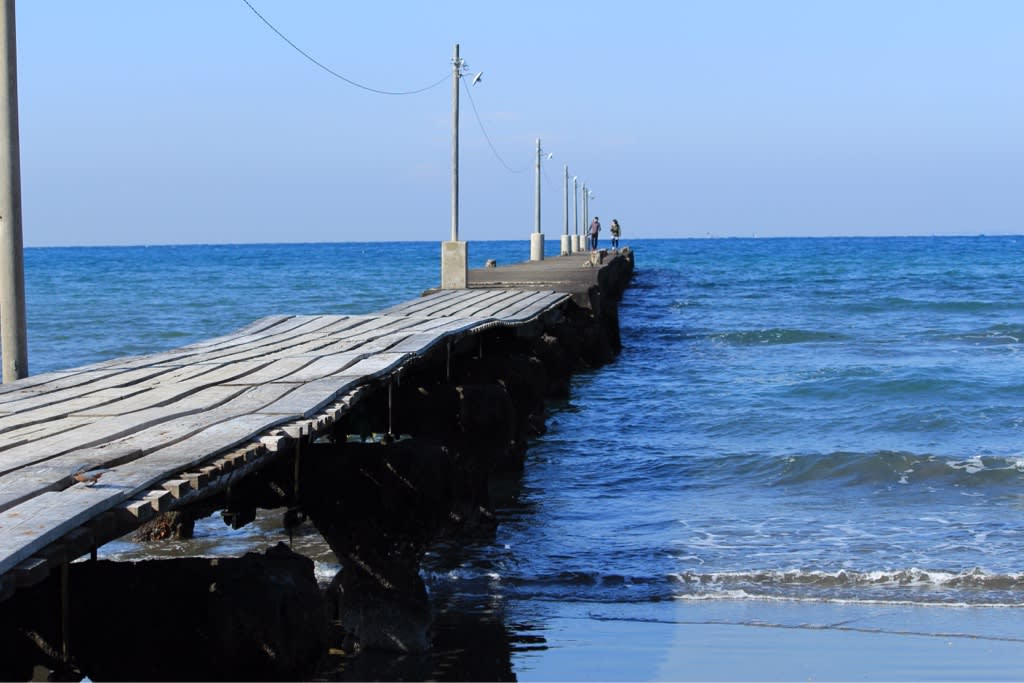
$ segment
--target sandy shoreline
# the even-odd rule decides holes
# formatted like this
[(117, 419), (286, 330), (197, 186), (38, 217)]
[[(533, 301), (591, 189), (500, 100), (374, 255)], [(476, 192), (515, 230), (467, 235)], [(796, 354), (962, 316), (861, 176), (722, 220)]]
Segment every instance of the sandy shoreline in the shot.
[(838, 680), (846, 681), (1021, 680), (1024, 676), (1024, 608), (927, 607), (894, 605), (856, 605), (725, 600), (646, 605), (546, 604), (555, 613), (542, 616), (548, 649), (514, 653), (512, 663), (518, 680), (638, 680), (755, 681)]

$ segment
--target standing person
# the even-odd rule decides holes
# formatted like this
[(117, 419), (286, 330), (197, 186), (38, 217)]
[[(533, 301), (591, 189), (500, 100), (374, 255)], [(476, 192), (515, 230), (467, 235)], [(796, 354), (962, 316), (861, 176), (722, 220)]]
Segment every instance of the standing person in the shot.
[(601, 228), (598, 217), (595, 216), (590, 226), (591, 250), (596, 252), (598, 243), (598, 236)]
[(621, 232), (619, 223), (618, 223), (617, 219), (613, 219), (610, 226), (611, 242), (613, 249), (618, 249), (619, 243), (620, 232)]

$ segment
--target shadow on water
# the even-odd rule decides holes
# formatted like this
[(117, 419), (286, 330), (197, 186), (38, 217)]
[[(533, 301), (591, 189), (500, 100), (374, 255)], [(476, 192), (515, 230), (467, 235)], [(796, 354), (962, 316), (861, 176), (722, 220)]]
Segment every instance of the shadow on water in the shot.
[[(367, 650), (350, 654), (340, 649), (332, 649), (328, 664), (319, 679), (329, 681), (402, 680), (466, 681), (471, 680), (512, 681), (517, 679), (512, 667), (513, 653), (547, 649), (546, 641), (537, 625), (506, 622), (504, 593), (500, 581), (490, 569), (496, 543), (495, 534), (492, 529), (469, 536), (446, 537), (435, 542), (423, 563), (423, 572), (427, 581), (433, 613), (432, 650), (419, 656)], [(500, 517), (529, 515), (531, 505), (521, 502), (522, 474), (517, 472), (495, 474), (491, 483), (492, 504)]]

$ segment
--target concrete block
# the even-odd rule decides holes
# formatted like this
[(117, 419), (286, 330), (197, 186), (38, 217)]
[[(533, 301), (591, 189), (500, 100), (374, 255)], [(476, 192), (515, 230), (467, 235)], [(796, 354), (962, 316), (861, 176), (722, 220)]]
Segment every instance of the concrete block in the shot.
[(443, 241), (442, 245), (441, 262), (441, 289), (466, 289), (468, 281), (468, 243), (464, 241)]
[(539, 261), (544, 260), (544, 234), (535, 232), (531, 233), (530, 250), (530, 261)]

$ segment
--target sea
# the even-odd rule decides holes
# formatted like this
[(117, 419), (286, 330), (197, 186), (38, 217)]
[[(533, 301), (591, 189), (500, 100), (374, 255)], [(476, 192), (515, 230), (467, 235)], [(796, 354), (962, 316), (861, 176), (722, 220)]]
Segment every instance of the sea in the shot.
[[(950, 640), (977, 639), (1024, 645), (1024, 236), (622, 240), (635, 252), (636, 274), (620, 305), (622, 352), (612, 364), (575, 375), (569, 399), (548, 402), (547, 432), (531, 443), (523, 471), (498, 477), (492, 490), (500, 526), (484, 537), (440, 539), (423, 561), (423, 572), (448, 649), (472, 651), (489, 632), (497, 669), (473, 672), (481, 679), (648, 679), (667, 676), (655, 667), (679, 642), (636, 633), (644, 623), (804, 629), (827, 628)], [(439, 242), (31, 248), (25, 250), (30, 372), (34, 375), (120, 356), (155, 352), (226, 333), (268, 314), (370, 313), (416, 297), (439, 282)], [(216, 515), (197, 524), (195, 540), (139, 545), (125, 539), (105, 546), (104, 555), (118, 560), (196, 554), (236, 555), (284, 540), (315, 559), (318, 575), (327, 580), (340, 565), (313, 530), (285, 537), (278, 514), (268, 513), (246, 528), (231, 531)], [(471, 267), (527, 260), (530, 246), (526, 241), (470, 242)], [(620, 669), (572, 654), (597, 652), (595, 637), (614, 647), (650, 650)], [(1024, 678), (1024, 658), (999, 669), (1010, 678)], [(934, 670), (896, 671), (900, 678), (928, 678)], [(389, 677), (384, 669), (352, 669), (364, 677)], [(478, 616), (494, 628), (463, 627)]]

